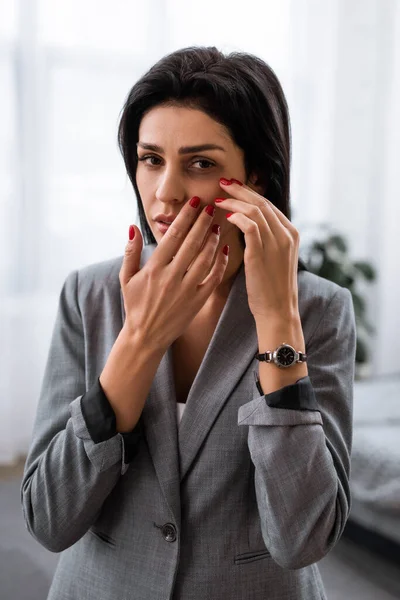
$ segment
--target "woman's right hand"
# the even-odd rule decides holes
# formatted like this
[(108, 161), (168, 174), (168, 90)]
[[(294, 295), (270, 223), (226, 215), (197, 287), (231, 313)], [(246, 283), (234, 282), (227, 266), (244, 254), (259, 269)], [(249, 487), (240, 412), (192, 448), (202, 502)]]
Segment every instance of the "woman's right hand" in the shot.
[(228, 257), (221, 249), (215, 257), (219, 242), (219, 233), (212, 231), (213, 218), (204, 207), (201, 211), (187, 202), (168, 229), (145, 265), (140, 270), (140, 260), (143, 247), (143, 239), (140, 231), (136, 226), (134, 239), (127, 243), (123, 262), (119, 276), (124, 302), (126, 317), (124, 328), (131, 334), (137, 336), (150, 348), (163, 352), (182, 334), (213, 292), (222, 281), (228, 262)]

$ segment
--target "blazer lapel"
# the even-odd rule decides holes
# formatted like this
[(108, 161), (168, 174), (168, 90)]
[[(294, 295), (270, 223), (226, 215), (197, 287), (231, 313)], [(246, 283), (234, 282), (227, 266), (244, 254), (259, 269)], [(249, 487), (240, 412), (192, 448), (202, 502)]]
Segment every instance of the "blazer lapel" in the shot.
[(155, 376), (142, 413), (145, 435), (150, 453), (159, 482), (176, 523), (180, 524), (180, 479), (178, 445), (177, 410), (170, 347), (163, 357)]
[(246, 289), (244, 263), (242, 263), (233, 284), (214, 333), (189, 393), (184, 413), (178, 431), (181, 480), (185, 477), (213, 423), (239, 381), (253, 359), (258, 349), (258, 342), (254, 318), (249, 308)]

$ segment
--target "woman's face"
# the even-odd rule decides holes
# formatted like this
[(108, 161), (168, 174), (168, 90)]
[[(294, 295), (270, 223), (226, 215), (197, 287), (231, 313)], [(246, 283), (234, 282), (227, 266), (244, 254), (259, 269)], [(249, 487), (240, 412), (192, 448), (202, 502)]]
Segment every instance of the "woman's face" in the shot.
[[(244, 153), (234, 142), (224, 127), (200, 110), (175, 106), (157, 106), (144, 115), (139, 128), (139, 139), (137, 147), (138, 163), (136, 175), (137, 184), (147, 221), (158, 244), (164, 234), (155, 220), (156, 214), (177, 215), (185, 203), (197, 195), (201, 200), (200, 208), (213, 203), (216, 197), (227, 197), (218, 183), (221, 177), (245, 180)], [(220, 247), (228, 243), (232, 251), (241, 246), (238, 228), (225, 218), (227, 211), (216, 207), (213, 223), (220, 224)]]

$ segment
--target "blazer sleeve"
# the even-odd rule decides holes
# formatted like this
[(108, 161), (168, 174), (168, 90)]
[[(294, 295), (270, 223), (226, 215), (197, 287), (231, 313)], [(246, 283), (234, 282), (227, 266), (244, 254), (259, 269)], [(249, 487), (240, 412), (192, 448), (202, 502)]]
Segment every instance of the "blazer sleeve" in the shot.
[[(87, 393), (85, 379), (85, 346), (83, 325), (77, 298), (78, 272), (74, 271), (66, 278), (60, 295), (58, 309), (40, 393), (31, 441), (20, 490), (23, 513), (27, 529), (35, 539), (50, 551), (59, 552), (71, 546), (83, 536), (95, 521), (106, 499), (120, 478), (128, 468), (123, 435), (115, 432), (110, 436), (110, 422), (103, 423), (103, 434), (97, 428), (100, 439), (93, 439), (82, 411), (82, 400), (84, 396), (99, 408), (99, 415), (104, 404), (97, 382)], [(93, 434), (93, 414), (90, 426)]]
[(298, 380), (295, 384), (256, 399), (239, 408), (238, 425), (248, 426), (248, 446), (255, 469), (255, 489), (263, 539), (273, 558), (280, 566), (290, 569), (298, 569), (319, 561), (329, 552), (340, 538), (349, 515), (350, 505), (349, 473), (352, 438), (352, 413), (356, 336), (354, 311), (350, 291), (341, 287), (329, 301), (318, 325), (307, 344), (308, 377)]

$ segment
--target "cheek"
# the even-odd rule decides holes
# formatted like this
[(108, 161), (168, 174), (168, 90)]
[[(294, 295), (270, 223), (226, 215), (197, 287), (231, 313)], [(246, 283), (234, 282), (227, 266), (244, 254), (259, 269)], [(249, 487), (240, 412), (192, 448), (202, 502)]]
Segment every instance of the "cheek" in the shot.
[(138, 168), (136, 172), (136, 183), (138, 187), (141, 196), (146, 195), (147, 191), (148, 193), (149, 184), (148, 177), (146, 177), (146, 173), (140, 168)]
[(139, 169), (136, 174), (136, 182), (141, 200), (146, 214), (151, 207), (152, 198), (154, 198), (154, 191), (148, 176)]
[(225, 195), (219, 183), (219, 178), (224, 176), (220, 173), (216, 174), (215, 171), (213, 174), (206, 177), (201, 178), (199, 177), (193, 184), (193, 188), (196, 188), (196, 195), (200, 196), (202, 200), (205, 204), (212, 203), (214, 202), (215, 198)]

